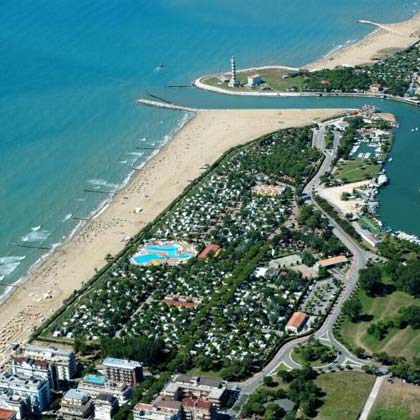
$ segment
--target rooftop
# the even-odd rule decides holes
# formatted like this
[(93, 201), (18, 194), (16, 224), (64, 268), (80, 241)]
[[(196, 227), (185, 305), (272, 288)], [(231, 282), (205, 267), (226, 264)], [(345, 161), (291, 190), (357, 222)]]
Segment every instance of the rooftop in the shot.
[(197, 258), (199, 259), (203, 259), (207, 258), (208, 254), (211, 252), (215, 253), (221, 249), (221, 248), (219, 245), (215, 244), (210, 244), (199, 254)]
[(78, 391), (79, 390), (73, 389), (71, 389), (65, 393), (63, 399), (64, 400), (74, 400), (79, 402), (82, 403), (86, 402), (89, 398), (89, 397), (86, 393)]
[(103, 364), (104, 366), (109, 367), (128, 369), (134, 369), (140, 367), (142, 367), (142, 363), (136, 361), (121, 359), (109, 357), (108, 357), (104, 359)]
[(338, 257), (333, 257), (328, 259), (322, 260), (318, 262), (318, 265), (323, 267), (327, 267), (339, 264), (345, 263), (348, 261), (347, 257), (343, 256), (336, 256)]
[(305, 321), (307, 317), (307, 314), (303, 312), (295, 312), (287, 323), (286, 328), (289, 327), (293, 327), (299, 329)]
[(182, 403), (183, 407), (190, 407), (197, 408), (203, 410), (210, 411), (213, 405), (211, 402), (200, 399), (199, 399), (186, 398), (182, 400)]

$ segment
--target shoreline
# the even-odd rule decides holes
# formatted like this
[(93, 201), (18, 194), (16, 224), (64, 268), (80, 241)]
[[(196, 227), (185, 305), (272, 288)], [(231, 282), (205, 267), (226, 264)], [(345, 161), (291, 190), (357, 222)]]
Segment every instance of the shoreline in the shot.
[[(28, 269), (26, 273), (14, 282), (10, 284), (0, 284), (0, 306), (7, 301), (16, 288), (28, 281), (35, 272), (39, 268), (62, 247), (72, 240), (88, 223), (94, 220), (102, 214), (111, 204), (116, 194), (121, 194), (129, 184), (134, 175), (138, 172), (164, 148), (180, 130), (181, 130), (196, 116), (191, 112), (187, 112), (176, 127), (171, 130), (169, 134), (165, 136), (166, 140), (161, 143), (157, 148), (153, 150), (152, 154), (138, 166), (132, 169), (120, 184), (119, 189), (115, 192), (110, 194), (106, 199), (99, 203), (97, 207), (90, 211), (89, 216), (86, 220), (80, 220), (64, 240), (56, 244), (46, 253), (40, 256)], [(2, 292), (1, 287), (6, 291)]]
[[(20, 286), (14, 287), (11, 293), (0, 305), (0, 366), (10, 352), (10, 344), (14, 342), (24, 342), (28, 340), (33, 330), (52, 314), (62, 306), (64, 300), (93, 276), (98, 269), (105, 265), (105, 258), (107, 254), (115, 255), (125, 247), (124, 237), (136, 235), (147, 223), (152, 221), (174, 200), (179, 196), (190, 182), (202, 173), (200, 166), (204, 163), (210, 164), (217, 160), (225, 151), (237, 145), (246, 143), (262, 135), (282, 128), (305, 125), (343, 113), (341, 109), (319, 110), (219, 110), (198, 112), (187, 118), (183, 125), (144, 165), (140, 170), (134, 171), (127, 185), (113, 196), (113, 200), (82, 226), (72, 237), (56, 249), (54, 253), (39, 264)], [(137, 207), (143, 207), (142, 213), (134, 213)]]
[[(409, 19), (401, 22), (388, 24), (382, 24), (370, 21), (359, 20), (358, 23), (371, 25), (376, 27), (376, 29), (360, 40), (348, 45), (344, 45), (337, 49), (336, 47), (319, 59), (311, 63), (296, 68), (280, 65), (251, 67), (251, 68), (238, 69), (237, 73), (270, 69), (274, 69), (297, 70), (302, 69), (312, 71), (324, 69), (332, 69), (338, 66), (343, 66), (354, 67), (360, 65), (364, 65), (371, 64), (379, 60), (378, 55), (388, 51), (390, 52), (384, 56), (390, 55), (397, 50), (402, 50), (406, 49), (420, 41), (420, 12), (418, 12)], [(365, 94), (342, 94), (317, 92), (253, 92), (228, 90), (223, 87), (217, 87), (208, 85), (201, 82), (206, 78), (218, 76), (217, 74), (209, 74), (200, 76), (193, 80), (192, 85), (197, 88), (221, 94), (243, 96), (282, 97), (318, 96), (322, 93), (322, 96), (350, 96), (383, 97), (383, 95)], [(393, 96), (388, 99), (395, 99)], [(412, 104), (410, 101), (405, 101)]]

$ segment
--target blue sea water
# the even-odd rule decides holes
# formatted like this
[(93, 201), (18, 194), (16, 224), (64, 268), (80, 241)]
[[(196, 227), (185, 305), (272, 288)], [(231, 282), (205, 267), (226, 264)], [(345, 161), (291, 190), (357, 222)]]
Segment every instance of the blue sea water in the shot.
[[(361, 18), (389, 22), (406, 19), (418, 9), (414, 1), (374, 0), (333, 1), (329, 0), (267, 0), (261, 4), (245, 0), (203, 2), (199, 0), (77, 0), (23, 0), (19, 2), (3, 0), (0, 4), (0, 64), (0, 283), (10, 284), (22, 277), (33, 264), (46, 254), (46, 250), (23, 248), (17, 245), (53, 247), (67, 238), (80, 222), (74, 218), (87, 218), (108, 196), (83, 190), (114, 191), (121, 187), (134, 167), (143, 164), (153, 152), (138, 147), (157, 147), (166, 141), (186, 116), (182, 113), (139, 107), (134, 101), (148, 92), (185, 104), (222, 108), (271, 107), (295, 108), (356, 106), (364, 103), (358, 100), (304, 98), (276, 99), (226, 97), (187, 88), (173, 89), (167, 85), (189, 84), (194, 77), (228, 67), (229, 57), (235, 53), (239, 67), (275, 64), (298, 66), (320, 57), (332, 49), (361, 38), (373, 29), (356, 23)], [(394, 161), (388, 166), (392, 184), (381, 193), (381, 217), (392, 227), (419, 234), (419, 175), (413, 176), (420, 157), (419, 137), (409, 130), (419, 119), (419, 111), (400, 104), (381, 103), (380, 107), (395, 111), (402, 121), (393, 153)], [(399, 176), (402, 161), (406, 175)], [(166, 66), (160, 71), (155, 68), (161, 63)]]

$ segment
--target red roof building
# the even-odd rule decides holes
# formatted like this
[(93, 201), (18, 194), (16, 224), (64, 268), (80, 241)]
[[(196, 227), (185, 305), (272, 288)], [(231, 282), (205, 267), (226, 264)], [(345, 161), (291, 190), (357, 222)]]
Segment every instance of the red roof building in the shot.
[(212, 420), (216, 417), (216, 412), (215, 408), (211, 402), (200, 399), (186, 398), (182, 400), (182, 405), (185, 415), (186, 420)]
[(199, 254), (197, 258), (200, 259), (205, 259), (208, 257), (209, 253), (213, 253), (216, 257), (222, 248), (219, 245), (215, 244), (210, 244)]
[(334, 257), (327, 259), (319, 261), (318, 264), (319, 266), (327, 268), (333, 266), (343, 264), (347, 262), (348, 260), (346, 256), (336, 256), (338, 257)]
[(307, 320), (307, 314), (303, 312), (295, 312), (287, 323), (285, 328), (288, 333), (294, 334), (298, 334)]

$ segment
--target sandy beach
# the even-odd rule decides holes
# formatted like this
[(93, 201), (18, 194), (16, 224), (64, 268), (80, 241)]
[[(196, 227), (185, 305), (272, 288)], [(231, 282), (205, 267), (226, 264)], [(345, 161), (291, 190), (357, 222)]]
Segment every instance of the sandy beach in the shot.
[[(314, 62), (304, 66), (301, 68), (313, 71), (324, 69), (333, 69), (338, 66), (345, 66), (354, 67), (360, 65), (372, 64), (393, 54), (398, 51), (406, 49), (420, 40), (420, 11), (410, 19), (402, 22), (390, 24), (382, 24), (370, 21), (361, 21), (357, 24), (365, 24), (377, 29), (370, 34), (358, 42), (343, 47), (329, 54)], [(193, 81), (193, 85), (200, 89), (228, 95), (243, 96), (285, 97), (304, 96), (313, 96), (315, 93), (307, 92), (277, 92), (229, 90), (223, 87), (212, 86), (202, 81), (211, 76), (218, 76), (213, 74), (200, 76)], [(251, 69), (256, 71), (265, 69), (288, 68), (284, 66), (279, 65), (277, 66), (266, 66), (254, 67)], [(239, 73), (250, 69), (238, 69)]]
[[(124, 238), (135, 234), (146, 224), (151, 221), (161, 212), (183, 191), (190, 181), (198, 176), (202, 171), (199, 167), (204, 163), (212, 164), (225, 151), (236, 145), (243, 144), (264, 134), (282, 128), (307, 125), (321, 119), (329, 118), (344, 111), (336, 110), (216, 110), (200, 112), (152, 159), (148, 162), (142, 170), (135, 173), (127, 187), (116, 195), (110, 205), (81, 229), (73, 238), (58, 249), (55, 253), (36, 269), (25, 283), (16, 288), (6, 301), (0, 305), (0, 365), (10, 353), (10, 344), (14, 342), (23, 342), (28, 339), (33, 329), (62, 305), (64, 299), (95, 274), (95, 269), (104, 266), (106, 254), (115, 255), (125, 246)], [(141, 213), (135, 213), (134, 209), (140, 207), (144, 209)]]
[(420, 40), (420, 13), (418, 13), (410, 19), (399, 23), (389, 24), (384, 25), (371, 22), (370, 24), (378, 29), (357, 43), (348, 46), (340, 49), (315, 62), (305, 66), (306, 69), (313, 70), (325, 69), (326, 68), (332, 69), (338, 66), (354, 66), (358, 65), (369, 64), (386, 57), (399, 50), (405, 49)]

